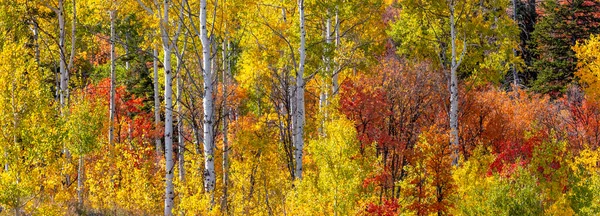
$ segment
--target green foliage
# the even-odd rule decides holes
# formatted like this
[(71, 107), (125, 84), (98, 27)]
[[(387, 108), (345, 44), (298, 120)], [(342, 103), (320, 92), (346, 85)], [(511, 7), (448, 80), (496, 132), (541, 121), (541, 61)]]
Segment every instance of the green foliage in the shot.
[(84, 98), (71, 104), (71, 109), (66, 121), (64, 131), (66, 131), (65, 141), (67, 146), (75, 155), (80, 156), (85, 155), (93, 151), (99, 147), (99, 137), (102, 133), (102, 127), (106, 117), (105, 112), (97, 112), (100, 111), (107, 111), (95, 104), (103, 104), (101, 103), (97, 103)]
[[(505, 11), (508, 5), (508, 1), (457, 1), (455, 14), (457, 33), (457, 54), (465, 53), (459, 72), (461, 77), (470, 78), (481, 84), (488, 82), (499, 82), (511, 66), (521, 67), (522, 60), (513, 55), (513, 50), (517, 45), (517, 36), (518, 28)], [(397, 51), (399, 55), (412, 59), (427, 60), (434, 62), (434, 66), (440, 66), (446, 69), (450, 67), (451, 57), (451, 45), (449, 17), (449, 6), (447, 1), (426, 1), (404, 0), (399, 2), (400, 11), (396, 22), (392, 23), (388, 33), (397, 44)]]
[(590, 34), (595, 34), (600, 33), (600, 29), (597, 28), (600, 19), (597, 15), (600, 5), (597, 1), (583, 0), (577, 0), (561, 2), (549, 0), (546, 0), (541, 4), (543, 13), (537, 24), (533, 33), (531, 43), (535, 44), (536, 48), (535, 52), (538, 57), (533, 63), (531, 70), (537, 73), (536, 79), (529, 84), (535, 91), (545, 93), (551, 92), (558, 93), (564, 93), (568, 84), (575, 81), (574, 73), (577, 65), (577, 59), (574, 51), (570, 48), (583, 40), (589, 38)]
[(454, 171), (453, 177), (457, 183), (458, 190), (453, 200), (456, 204), (456, 215), (539, 215), (544, 212), (541, 205), (542, 201), (539, 195), (540, 189), (537, 183), (538, 179), (530, 174), (525, 168), (517, 167), (511, 176), (506, 177), (495, 174), (491, 175), (487, 173), (493, 157), (486, 152), (486, 150), (480, 147), (475, 152), (470, 158)]

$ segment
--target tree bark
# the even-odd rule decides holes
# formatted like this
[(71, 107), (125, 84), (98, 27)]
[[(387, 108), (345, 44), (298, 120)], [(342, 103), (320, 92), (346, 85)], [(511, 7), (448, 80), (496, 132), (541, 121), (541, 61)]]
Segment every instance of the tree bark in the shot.
[(184, 156), (185, 152), (185, 145), (183, 125), (182, 110), (181, 99), (181, 95), (183, 91), (182, 88), (183, 82), (182, 84), (181, 73), (180, 68), (183, 63), (181, 54), (177, 56), (177, 78), (176, 83), (177, 93), (176, 91), (177, 97), (177, 126), (178, 138), (177, 136), (178, 144), (178, 155), (179, 177), (182, 182), (186, 181), (185, 180), (185, 168), (184, 164), (185, 160)]
[(78, 176), (77, 186), (78, 206), (79, 210), (83, 210), (83, 199), (84, 181), (84, 172), (85, 166), (84, 162), (84, 157), (82, 154), (79, 159)]
[[(160, 104), (159, 93), (158, 72), (158, 51), (155, 47), (153, 50), (153, 64), (154, 76), (153, 80), (154, 92), (154, 109), (155, 127), (157, 130), (160, 126)], [(155, 141), (156, 151), (157, 155), (161, 155), (162, 149), (162, 145), (160, 136), (156, 136)]]
[(299, 53), (300, 57), (299, 62), (299, 68), (297, 69), (296, 80), (296, 105), (295, 110), (294, 139), (295, 151), (296, 169), (295, 173), (296, 175), (296, 179), (302, 179), (302, 172), (303, 168), (302, 163), (304, 142), (303, 137), (304, 133), (305, 109), (305, 103), (304, 94), (305, 90), (304, 77), (304, 72), (306, 53), (306, 49), (305, 45), (306, 41), (305, 21), (304, 12), (304, 0), (298, 0), (298, 5), (300, 24), (300, 48)]
[[(341, 44), (340, 37), (340, 32), (339, 25), (340, 25), (339, 21), (338, 12), (336, 8), (335, 19), (335, 48), (338, 49)], [(338, 69), (333, 71), (332, 80), (332, 96), (334, 96), (338, 93), (339, 89), (339, 86), (338, 75), (340, 71), (339, 72), (339, 67), (338, 65)]]
[(451, 69), (450, 92), (450, 111), (449, 115), (450, 121), (450, 127), (451, 131), (450, 136), (450, 142), (454, 148), (454, 155), (452, 164), (457, 166), (459, 158), (459, 148), (458, 113), (458, 84), (457, 69), (461, 62), (457, 62), (457, 55), (456, 40), (457, 36), (456, 31), (456, 26), (454, 14), (455, 10), (454, 8), (455, 4), (454, 0), (450, 0), (449, 9), (450, 7), (450, 20), (451, 42)]
[(164, 56), (165, 87), (164, 97), (165, 99), (165, 158), (166, 166), (165, 181), (166, 185), (165, 190), (165, 204), (164, 215), (172, 215), (172, 211), (174, 199), (173, 172), (174, 165), (173, 152), (173, 142), (172, 138), (173, 134), (173, 119), (172, 114), (173, 110), (172, 99), (172, 88), (171, 47), (167, 28), (169, 21), (168, 11), (169, 9), (169, 0), (164, 0), (164, 13), (161, 25), (161, 33), (163, 46)]
[(65, 49), (65, 31), (64, 4), (64, 0), (58, 0), (58, 8), (57, 12), (59, 25), (59, 38), (60, 64), (59, 62), (60, 68), (60, 84), (59, 88), (61, 113), (65, 112), (65, 108), (67, 97), (66, 99), (66, 94), (68, 86), (67, 80), (68, 80), (67, 74), (67, 70)]
[(110, 14), (110, 30), (111, 34), (110, 45), (110, 57), (111, 61), (110, 70), (110, 91), (109, 114), (109, 143), (112, 147), (114, 144), (114, 131), (115, 105), (115, 60), (115, 29), (114, 24), (116, 16), (115, 11), (111, 9)]
[(205, 159), (204, 182), (205, 191), (211, 193), (214, 191), (215, 185), (214, 154), (214, 149), (213, 145), (214, 141), (213, 126), (214, 111), (213, 86), (212, 82), (213, 80), (213, 74), (211, 70), (211, 43), (209, 40), (207, 29), (207, 0), (201, 0), (201, 9), (200, 13), (201, 31), (200, 38), (202, 43), (203, 71), (204, 89), (203, 106), (204, 116), (203, 120), (204, 140), (204, 155)]
[(228, 155), (229, 151), (228, 138), (228, 127), (229, 109), (227, 103), (227, 91), (228, 79), (230, 75), (228, 56), (228, 50), (229, 46), (228, 41), (226, 36), (222, 44), (223, 53), (223, 73), (222, 92), (223, 106), (222, 110), (223, 120), (223, 127), (222, 131), (223, 135), (223, 157), (222, 161), (223, 177), (223, 196), (221, 206), (222, 211), (227, 215), (228, 206), (228, 176), (229, 166)]
[[(74, 65), (74, 61), (76, 46), (76, 29), (77, 21), (76, 4), (76, 0), (72, 0), (73, 13), (73, 17), (71, 33), (71, 51), (68, 64), (66, 74), (67, 72), (67, 84), (68, 86), (69, 74), (68, 76), (70, 69), (71, 71)], [(67, 87), (67, 96), (69, 95), (69, 91)]]

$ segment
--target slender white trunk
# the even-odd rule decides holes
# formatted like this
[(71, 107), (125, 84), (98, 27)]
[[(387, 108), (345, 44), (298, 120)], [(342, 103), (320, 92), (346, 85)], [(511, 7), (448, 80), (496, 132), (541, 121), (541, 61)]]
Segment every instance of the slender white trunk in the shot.
[(116, 13), (113, 9), (110, 12), (110, 30), (111, 34), (110, 45), (110, 58), (111, 62), (110, 69), (110, 91), (109, 114), (109, 143), (111, 146), (114, 145), (114, 130), (115, 106), (115, 75), (115, 33), (114, 22), (116, 17)]
[[(326, 22), (326, 32), (325, 30), (326, 37), (327, 51), (327, 55), (325, 59), (325, 66), (326, 74), (329, 75), (333, 76), (331, 65), (331, 54), (330, 52), (332, 40), (331, 29), (331, 21), (330, 14), (328, 11)], [(324, 82), (325, 84), (325, 91), (324, 89), (325, 97), (325, 106), (329, 105), (328, 97), (329, 99), (329, 87), (328, 82)], [(327, 112), (325, 112), (325, 116), (327, 117)]]
[[(58, 0), (58, 7), (55, 12), (56, 12), (58, 16), (59, 28), (59, 42), (60, 60), (59, 64), (60, 70), (59, 85), (59, 89), (60, 106), (61, 116), (65, 117), (68, 109), (66, 108), (68, 97), (68, 72), (66, 62), (65, 30), (65, 21), (64, 0)], [(63, 151), (65, 154), (67, 160), (70, 160), (71, 156), (69, 151), (63, 142)], [(70, 185), (70, 178), (69, 174), (65, 174), (65, 181), (66, 185)]]
[[(76, 4), (76, 0), (72, 0), (73, 13), (73, 17), (71, 33), (71, 52), (70, 54), (69, 61), (66, 73), (66, 80), (68, 86), (69, 75), (69, 71), (73, 69), (74, 63), (75, 52), (76, 46), (76, 29), (77, 21)], [(69, 91), (67, 87), (67, 96), (69, 95)]]
[(213, 126), (214, 111), (213, 86), (212, 82), (213, 80), (213, 74), (211, 70), (211, 48), (210, 50), (211, 43), (209, 40), (207, 29), (207, 0), (201, 0), (201, 9), (200, 13), (201, 31), (200, 38), (202, 43), (203, 55), (203, 71), (204, 89), (203, 106), (204, 116), (203, 120), (204, 140), (204, 160), (205, 158), (204, 183), (205, 191), (210, 193), (214, 191), (215, 185), (214, 154), (213, 145), (214, 141)]
[(298, 7), (300, 19), (300, 46), (299, 53), (300, 57), (299, 62), (299, 67), (297, 71), (296, 78), (296, 103), (295, 116), (296, 116), (294, 128), (294, 142), (295, 148), (296, 172), (295, 170), (296, 179), (302, 179), (302, 169), (303, 171), (302, 163), (304, 142), (303, 137), (304, 133), (305, 109), (305, 103), (304, 94), (305, 90), (304, 77), (304, 72), (306, 53), (306, 49), (305, 45), (306, 41), (305, 21), (304, 12), (304, 0), (298, 0)]
[(183, 91), (182, 88), (183, 82), (182, 84), (181, 73), (179, 70), (181, 68), (182, 60), (182, 56), (178, 55), (177, 62), (177, 69), (178, 67), (176, 84), (177, 92), (177, 116), (178, 148), (178, 155), (179, 177), (182, 182), (186, 181), (185, 180), (185, 168), (184, 164), (185, 160), (184, 156), (185, 152), (185, 145), (183, 125), (182, 110), (181, 99)]
[(65, 27), (64, 0), (58, 0), (58, 8), (57, 15), (58, 13), (59, 31), (59, 38), (60, 64), (59, 62), (60, 68), (60, 86), (59, 86), (61, 112), (63, 115), (65, 111), (66, 99), (67, 101), (66, 94), (68, 85), (67, 80), (68, 79), (67, 74), (66, 56), (65, 49), (66, 49), (65, 44)]
[(458, 84), (457, 71), (459, 64), (457, 61), (456, 39), (457, 39), (455, 18), (454, 15), (454, 7), (455, 5), (454, 0), (451, 0), (450, 7), (450, 19), (451, 41), (451, 71), (450, 94), (450, 112), (449, 116), (450, 120), (450, 127), (451, 131), (450, 136), (450, 142), (453, 146), (455, 148), (454, 151), (453, 165), (457, 165), (459, 158), (459, 142), (458, 119)]
[[(125, 38), (124, 48), (125, 50), (125, 55), (129, 57), (129, 48), (128, 44), (129, 40), (129, 36), (128, 33), (126, 33)], [(127, 71), (128, 70), (130, 69), (130, 65), (128, 59), (125, 63), (125, 67)]]
[[(338, 73), (340, 72), (339, 65), (337, 69), (333, 71), (332, 82), (332, 96), (334, 96), (338, 93), (339, 89)], [(340, 37), (340, 31), (339, 27), (340, 23), (339, 24), (338, 12), (336, 8), (335, 21), (335, 48), (338, 49), (341, 44)]]
[(172, 215), (172, 211), (174, 199), (173, 172), (174, 165), (173, 152), (173, 142), (172, 137), (173, 133), (172, 104), (172, 87), (171, 48), (167, 28), (169, 21), (168, 13), (169, 5), (169, 0), (164, 0), (164, 16), (162, 20), (161, 34), (162, 38), (164, 55), (165, 88), (164, 96), (165, 100), (165, 156), (166, 166), (165, 181), (166, 185), (165, 190), (165, 204), (164, 215)]
[(82, 154), (79, 159), (78, 175), (77, 188), (78, 203), (78, 207), (80, 210), (83, 209), (83, 201), (84, 181), (84, 172), (85, 170), (84, 157)]
[[(155, 128), (158, 129), (160, 125), (160, 104), (159, 93), (158, 72), (158, 51), (155, 47), (153, 50), (153, 65), (154, 75), (153, 79), (154, 93), (154, 112), (155, 124)], [(162, 147), (161, 138), (157, 136), (155, 140), (156, 151), (157, 155), (161, 155), (161, 151)]]
[(229, 46), (227, 38), (225, 38), (222, 45), (223, 53), (223, 80), (222, 84), (223, 114), (223, 148), (223, 157), (222, 161), (223, 177), (223, 196), (221, 206), (222, 212), (227, 213), (228, 197), (228, 174), (229, 168), (228, 155), (229, 151), (228, 138), (228, 127), (229, 109), (227, 103), (227, 91), (228, 79), (230, 75), (229, 67), (228, 54), (228, 50)]
[(331, 47), (330, 46), (332, 42), (331, 29), (331, 21), (330, 14), (328, 11), (325, 27), (325, 39), (326, 43), (325, 56), (324, 54), (323, 59), (325, 66), (325, 75), (323, 78), (323, 85), (320, 96), (319, 103), (321, 110), (320, 110), (323, 115), (319, 129), (321, 136), (325, 136), (324, 126), (326, 121), (328, 117), (328, 112), (326, 108), (329, 104), (329, 94), (330, 90), (329, 83), (327, 78), (330, 76), (333, 78), (333, 74), (331, 68), (331, 60), (330, 51)]

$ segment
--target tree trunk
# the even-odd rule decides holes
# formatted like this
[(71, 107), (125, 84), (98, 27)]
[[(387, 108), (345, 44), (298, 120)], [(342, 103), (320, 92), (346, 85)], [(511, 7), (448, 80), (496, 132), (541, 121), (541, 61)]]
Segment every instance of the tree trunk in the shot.
[(457, 63), (457, 59), (456, 40), (457, 37), (456, 33), (456, 29), (454, 13), (454, 0), (451, 0), (450, 6), (450, 19), (451, 41), (451, 71), (450, 94), (450, 114), (449, 112), (451, 134), (450, 135), (450, 142), (454, 148), (454, 155), (452, 164), (457, 166), (459, 158), (459, 145), (458, 122), (458, 85), (457, 70), (460, 63)]
[[(339, 67), (341, 66), (336, 66), (338, 67), (337, 69), (333, 71), (332, 82), (332, 88), (333, 86), (332, 93), (332, 97), (336, 95), (338, 93), (339, 89), (339, 85), (338, 76), (340, 68)], [(340, 37), (340, 32), (339, 25), (340, 25), (339, 21), (338, 12), (336, 8), (335, 21), (335, 48), (338, 49), (341, 44)]]
[[(160, 104), (159, 93), (158, 72), (158, 51), (155, 47), (153, 50), (153, 62), (154, 76), (153, 80), (154, 92), (154, 111), (155, 123), (155, 127), (157, 130), (160, 126)], [(155, 141), (156, 151), (157, 155), (161, 155), (161, 153), (162, 145), (160, 136), (156, 136)]]
[(207, 29), (207, 0), (201, 0), (201, 9), (200, 13), (201, 31), (200, 38), (202, 43), (203, 55), (203, 71), (204, 89), (203, 106), (204, 116), (203, 120), (204, 140), (204, 155), (205, 159), (204, 182), (205, 191), (211, 193), (214, 191), (215, 185), (214, 154), (214, 149), (213, 145), (214, 141), (213, 126), (214, 110), (213, 101), (214, 103), (213, 94), (213, 83), (212, 85), (213, 78), (211, 68), (211, 48), (210, 50), (211, 43), (209, 40)]
[(83, 199), (84, 181), (84, 168), (85, 170), (84, 163), (84, 157), (82, 154), (79, 159), (78, 176), (77, 186), (78, 206), (79, 210), (83, 210)]
[(110, 10), (110, 30), (111, 34), (110, 45), (110, 57), (111, 61), (110, 70), (110, 91), (109, 114), (109, 143), (112, 147), (114, 144), (114, 131), (115, 105), (115, 61), (115, 29), (114, 24), (116, 16), (114, 10)]
[(228, 172), (229, 168), (228, 155), (229, 151), (228, 140), (228, 127), (229, 109), (227, 105), (227, 91), (228, 79), (230, 75), (228, 56), (228, 42), (226, 37), (223, 42), (222, 48), (223, 50), (223, 75), (222, 90), (223, 106), (222, 110), (223, 114), (223, 127), (222, 131), (223, 135), (223, 157), (222, 161), (223, 177), (223, 196), (221, 206), (221, 210), (227, 215), (228, 193)]
[(36, 18), (32, 18), (33, 30), (33, 36), (35, 52), (35, 60), (39, 68), (40, 64), (40, 54), (39, 35), (39, 25)]
[(64, 0), (58, 0), (58, 11), (57, 11), (59, 26), (59, 46), (60, 64), (59, 62), (60, 68), (60, 100), (61, 114), (65, 112), (65, 108), (67, 97), (66, 99), (66, 94), (68, 86), (67, 80), (68, 80), (67, 74), (67, 70), (65, 48), (66, 50), (65, 43), (65, 31), (64, 4)]
[(300, 56), (299, 65), (296, 76), (296, 102), (295, 113), (294, 138), (296, 166), (296, 179), (302, 179), (302, 163), (304, 142), (303, 138), (304, 132), (305, 110), (305, 103), (304, 94), (305, 90), (304, 77), (304, 70), (306, 54), (306, 50), (305, 46), (306, 40), (305, 36), (306, 34), (305, 29), (304, 4), (304, 0), (298, 0), (298, 7), (300, 19), (300, 48), (299, 52)]
[(182, 110), (181, 99), (182, 89), (182, 85), (183, 85), (180, 72), (181, 64), (183, 64), (182, 57), (181, 55), (178, 55), (177, 62), (177, 78), (176, 83), (177, 93), (177, 116), (178, 148), (178, 154), (179, 176), (180, 179), (183, 183), (185, 180), (185, 170), (184, 163), (185, 145), (183, 125)]
[[(69, 75), (69, 71), (73, 69), (74, 64), (74, 60), (76, 47), (76, 29), (77, 21), (76, 4), (76, 0), (72, 0), (73, 13), (73, 17), (71, 33), (71, 51), (67, 68), (66, 74), (66, 80), (68, 86)], [(69, 91), (67, 87), (67, 96), (69, 95)], [(67, 99), (68, 101), (68, 96)]]
[(162, 38), (164, 55), (165, 88), (164, 96), (165, 100), (165, 156), (166, 166), (165, 181), (166, 185), (165, 190), (165, 203), (164, 215), (172, 215), (172, 211), (174, 198), (173, 173), (174, 164), (173, 153), (173, 142), (172, 137), (173, 133), (172, 104), (172, 91), (171, 56), (171, 48), (167, 29), (169, 21), (168, 13), (169, 5), (169, 0), (164, 0), (164, 15), (162, 22), (161, 34)]

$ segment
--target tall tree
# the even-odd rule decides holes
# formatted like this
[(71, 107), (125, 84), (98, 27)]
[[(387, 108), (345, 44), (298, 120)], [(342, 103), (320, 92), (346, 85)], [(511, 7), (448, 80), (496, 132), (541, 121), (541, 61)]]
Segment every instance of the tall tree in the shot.
[(304, 4), (304, 0), (298, 0), (298, 8), (300, 23), (299, 22), (300, 34), (299, 61), (297, 72), (296, 73), (295, 106), (294, 122), (293, 120), (294, 129), (293, 136), (294, 134), (295, 156), (296, 167), (295, 174), (295, 179), (302, 179), (302, 163), (304, 142), (305, 110), (305, 101), (304, 97), (305, 89), (305, 81), (304, 74), (306, 55), (306, 42), (305, 19), (304, 15), (305, 11)]
[(390, 32), (398, 43), (398, 53), (409, 58), (425, 59), (433, 62), (443, 71), (447, 72), (449, 98), (448, 113), (450, 136), (450, 142), (455, 148), (454, 165), (458, 162), (458, 151), (460, 147), (459, 126), (459, 77), (471, 78), (475, 82), (487, 81), (498, 82), (512, 64), (520, 64), (520, 59), (514, 56), (512, 48), (516, 46), (514, 34), (517, 30), (514, 22), (506, 12), (508, 1), (461, 1), (453, 0), (425, 1), (407, 0), (401, 2), (402, 9), (399, 17)]
[(202, 45), (202, 58), (203, 62), (202, 66), (202, 70), (204, 86), (203, 109), (204, 115), (203, 121), (204, 139), (204, 157), (205, 161), (204, 186), (206, 192), (212, 193), (216, 185), (216, 179), (214, 165), (214, 130), (213, 132), (214, 119), (213, 75), (211, 63), (211, 41), (214, 37), (209, 38), (207, 26), (207, 0), (201, 0), (200, 11), (200, 38)]
[(109, 10), (110, 16), (110, 87), (109, 118), (110, 122), (109, 123), (109, 137), (108, 137), (110, 145), (114, 145), (114, 130), (115, 108), (115, 68), (115, 44), (116, 40), (115, 29), (116, 10)]
[(169, 24), (169, 0), (164, 0), (163, 9), (163, 13), (161, 21), (161, 33), (164, 56), (163, 65), (164, 63), (165, 85), (164, 99), (165, 101), (165, 149), (166, 171), (165, 177), (166, 181), (165, 194), (165, 207), (164, 211), (165, 215), (172, 215), (172, 211), (174, 200), (173, 172), (174, 170), (173, 147), (173, 119), (172, 115), (173, 111), (172, 98), (172, 90), (171, 45), (171, 43), (169, 35), (167, 31)]
[(137, 0), (138, 4), (146, 10), (151, 15), (159, 17), (159, 23), (160, 33), (163, 50), (163, 59), (165, 83), (164, 95), (165, 107), (165, 128), (164, 132), (165, 146), (164, 155), (165, 153), (165, 163), (166, 167), (165, 172), (165, 190), (164, 211), (164, 215), (173, 215), (172, 211), (174, 203), (174, 190), (173, 179), (174, 175), (173, 140), (173, 103), (172, 96), (173, 94), (172, 77), (171, 54), (172, 42), (168, 32), (169, 26), (169, 12), (170, 0), (164, 0), (162, 4), (162, 12), (160, 9), (160, 5), (156, 0), (152, 3), (157, 7), (154, 11), (140, 0)]
[(455, 155), (453, 159), (453, 165), (457, 165), (458, 161), (459, 137), (458, 130), (458, 99), (458, 78), (457, 71), (465, 55), (467, 46), (467, 42), (463, 41), (464, 46), (460, 58), (457, 53), (457, 30), (456, 25), (455, 14), (456, 0), (450, 0), (448, 4), (449, 10), (450, 39), (451, 41), (451, 54), (450, 77), (450, 111), (449, 115), (450, 121), (450, 143), (454, 146), (455, 150)]

